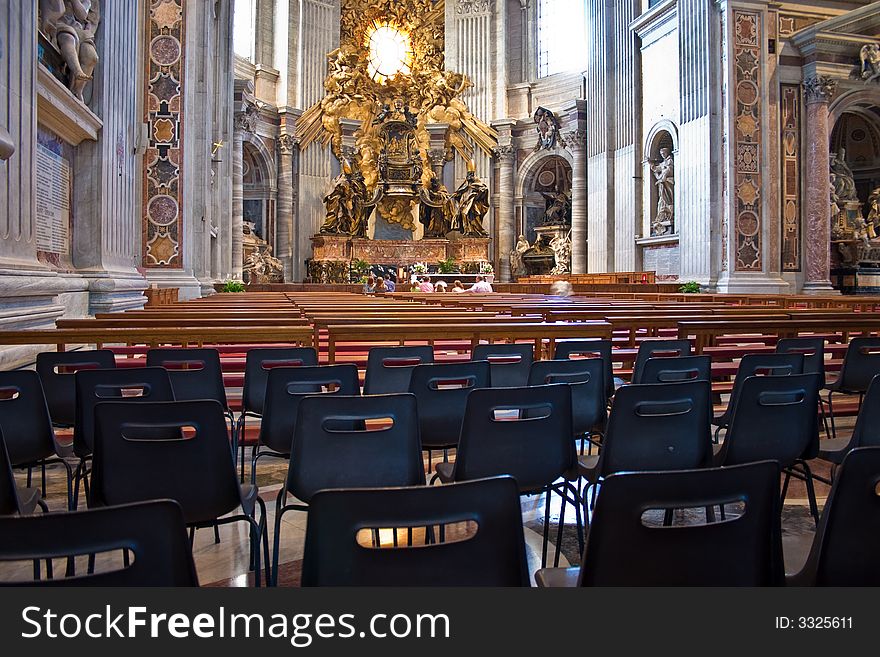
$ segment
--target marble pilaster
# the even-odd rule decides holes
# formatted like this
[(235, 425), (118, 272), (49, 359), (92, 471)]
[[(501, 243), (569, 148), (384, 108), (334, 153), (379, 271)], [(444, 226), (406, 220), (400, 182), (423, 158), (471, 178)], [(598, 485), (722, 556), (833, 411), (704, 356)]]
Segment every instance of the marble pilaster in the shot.
[(805, 235), (805, 281), (803, 291), (807, 293), (827, 293), (832, 290), (830, 279), (830, 198), (829, 179), (830, 163), (828, 123), (829, 103), (837, 85), (834, 80), (824, 76), (814, 76), (803, 80), (806, 109), (805, 179), (813, 182), (804, 189), (806, 230)]

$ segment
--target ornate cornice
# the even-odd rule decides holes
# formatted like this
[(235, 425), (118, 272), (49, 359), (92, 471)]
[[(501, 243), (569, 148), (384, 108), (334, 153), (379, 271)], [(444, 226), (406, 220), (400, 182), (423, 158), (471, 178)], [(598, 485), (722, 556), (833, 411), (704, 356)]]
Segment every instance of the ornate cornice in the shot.
[(294, 151), (299, 142), (295, 136), (290, 134), (282, 134), (278, 137), (277, 141), (279, 149), (282, 155), (291, 155)]
[(806, 103), (829, 103), (835, 92), (837, 87), (837, 80), (826, 76), (815, 76), (804, 79), (803, 84)]

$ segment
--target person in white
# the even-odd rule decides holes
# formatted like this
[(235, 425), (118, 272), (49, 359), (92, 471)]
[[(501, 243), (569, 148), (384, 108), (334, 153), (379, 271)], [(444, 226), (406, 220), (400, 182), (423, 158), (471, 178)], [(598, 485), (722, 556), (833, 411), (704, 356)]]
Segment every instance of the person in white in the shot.
[(490, 293), (494, 291), (490, 283), (482, 276), (476, 276), (476, 282), (465, 292), (474, 293)]

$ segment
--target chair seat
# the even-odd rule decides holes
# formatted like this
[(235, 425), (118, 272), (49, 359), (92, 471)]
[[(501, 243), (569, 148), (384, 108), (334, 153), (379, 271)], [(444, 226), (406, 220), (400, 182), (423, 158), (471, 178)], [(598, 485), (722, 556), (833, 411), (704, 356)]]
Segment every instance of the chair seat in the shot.
[(820, 448), (818, 457), (824, 460), (829, 461), (835, 464), (840, 465), (847, 453), (847, 448), (850, 442), (850, 438), (836, 438), (820, 441)]
[(577, 467), (579, 476), (586, 478), (589, 482), (594, 482), (598, 480), (599, 472), (599, 455), (583, 455), (578, 457), (578, 467)]
[(450, 483), (454, 481), (454, 471), (455, 467), (454, 463), (444, 462), (436, 464), (435, 469), (439, 479), (443, 483)]
[(578, 579), (580, 572), (580, 567), (572, 567), (568, 568), (543, 568), (537, 571), (535, 575), (535, 580), (538, 586), (544, 588), (572, 588), (577, 587)]

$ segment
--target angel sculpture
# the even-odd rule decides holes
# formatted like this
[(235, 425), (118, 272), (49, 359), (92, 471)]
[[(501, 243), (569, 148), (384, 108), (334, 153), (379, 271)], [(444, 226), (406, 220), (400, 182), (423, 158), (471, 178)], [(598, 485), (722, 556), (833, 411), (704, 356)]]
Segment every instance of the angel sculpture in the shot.
[(92, 79), (93, 72), (99, 60), (96, 44), (96, 33), (101, 19), (99, 0), (40, 0), (39, 5), (41, 20), (41, 30), (56, 43), (69, 70), (68, 88), (79, 100), (83, 102), (83, 91), (87, 82)]
[(880, 78), (880, 46), (875, 43), (864, 45), (860, 51), (860, 77), (868, 83)]

